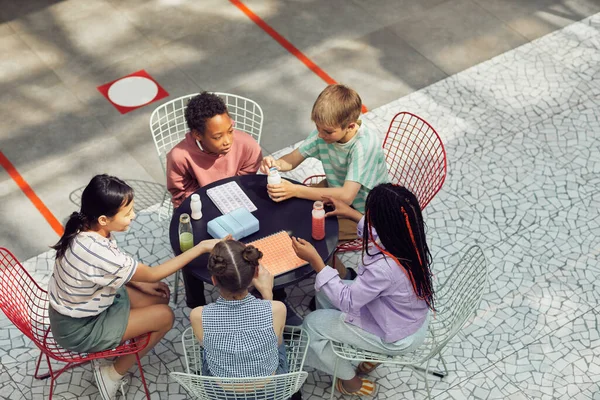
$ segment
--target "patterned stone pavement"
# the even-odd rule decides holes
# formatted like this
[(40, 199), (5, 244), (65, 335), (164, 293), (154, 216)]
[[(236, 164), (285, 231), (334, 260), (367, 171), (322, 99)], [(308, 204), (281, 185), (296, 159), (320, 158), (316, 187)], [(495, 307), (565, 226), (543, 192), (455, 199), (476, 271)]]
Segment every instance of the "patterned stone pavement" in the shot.
[[(491, 284), (477, 313), (443, 351), (451, 374), (442, 380), (430, 378), (435, 399), (600, 399), (600, 282), (600, 116), (600, 13), (367, 113), (364, 117), (384, 134), (394, 113), (407, 110), (426, 118), (442, 136), (448, 153), (448, 179), (440, 192), (425, 211), (430, 247), (433, 253), (436, 278), (441, 283), (465, 246), (478, 242), (486, 252)], [(0, 318), (0, 399), (36, 399), (48, 395), (48, 382), (32, 379), (37, 351), (2, 314)], [(180, 335), (189, 324), (189, 311), (181, 295), (178, 304), (172, 304), (176, 314), (176, 326), (143, 362), (153, 399), (185, 399), (186, 393), (168, 377), (168, 371), (183, 371)], [(171, 257), (166, 225), (159, 221), (154, 208), (140, 212), (130, 231), (119, 236), (122, 247), (145, 263), (156, 264)], [(425, 382), (412, 370), (382, 366), (372, 374), (381, 387), (377, 399), (425, 398)], [(58, 399), (95, 399), (99, 397), (88, 365), (60, 376), (54, 397)], [(329, 395), (331, 378), (311, 369), (303, 391), (305, 399), (320, 399)], [(52, 251), (24, 262), (38, 281), (45, 285), (52, 268)], [(313, 283), (310, 279), (289, 290), (289, 299), (299, 313), (306, 314)], [(321, 170), (317, 162), (309, 161), (288, 176), (300, 180)], [(138, 371), (133, 370), (128, 398), (143, 399)], [(347, 266), (355, 263), (358, 255), (346, 252), (343, 259)], [(214, 290), (207, 289), (207, 294), (215, 298)]]

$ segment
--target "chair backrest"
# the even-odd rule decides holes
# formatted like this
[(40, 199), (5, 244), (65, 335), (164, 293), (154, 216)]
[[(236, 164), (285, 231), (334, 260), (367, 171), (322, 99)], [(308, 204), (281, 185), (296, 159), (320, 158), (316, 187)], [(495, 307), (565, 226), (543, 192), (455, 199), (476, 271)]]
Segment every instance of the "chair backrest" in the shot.
[(292, 394), (299, 390), (308, 375), (302, 370), (308, 347), (309, 339), (307, 332), (298, 327), (286, 326), (284, 330), (284, 342), (286, 346), (286, 355), (289, 369), (288, 373), (269, 377), (247, 378), (225, 378), (205, 376), (200, 375), (202, 368), (204, 350), (195, 336), (191, 327), (185, 330), (182, 335), (182, 342), (184, 354), (186, 373), (172, 372), (171, 377), (181, 384), (190, 394), (199, 399), (241, 399), (272, 400), (288, 400)]
[(226, 105), (230, 116), (235, 122), (235, 128), (245, 132), (252, 136), (259, 144), (261, 139), (263, 122), (263, 112), (261, 107), (254, 101), (244, 97), (232, 94), (217, 92), (213, 93), (224, 99)]
[(445, 180), (447, 171), (446, 154), (442, 141), (437, 132), (423, 119), (409, 112), (400, 112), (393, 117), (384, 141), (383, 148), (388, 168), (388, 172), (392, 183), (402, 185), (411, 191), (417, 198), (422, 210), (431, 201), (441, 188)]
[(435, 355), (462, 327), (470, 316), (479, 308), (480, 301), (487, 286), (488, 269), (484, 253), (477, 244), (469, 248), (447, 278), (442, 286), (437, 289), (435, 298), (440, 300), (436, 303), (436, 316), (431, 321), (429, 328), (433, 338), (433, 349), (431, 356)]
[[(149, 124), (155, 146), (162, 168), (166, 173), (166, 156), (169, 151), (183, 139), (189, 130), (185, 118), (185, 110), (190, 99), (199, 94), (194, 93), (177, 98), (161, 105), (155, 109), (151, 115)], [(260, 144), (263, 120), (263, 113), (261, 108), (255, 101), (239, 96), (226, 93), (215, 92), (215, 94), (222, 98), (227, 106), (229, 114), (235, 122), (235, 128), (249, 134)]]
[(234, 399), (273, 400), (287, 400), (296, 392), (300, 389), (307, 377), (307, 371), (298, 372), (276, 375), (270, 377), (248, 378), (222, 378), (175, 372), (171, 372), (170, 376), (186, 389), (186, 390), (193, 398), (205, 400), (230, 400)]
[(49, 328), (48, 309), (48, 299), (47, 292), (41, 288), (14, 255), (5, 248), (0, 248), (0, 308), (11, 322), (24, 334), (32, 340), (39, 348), (43, 348)]

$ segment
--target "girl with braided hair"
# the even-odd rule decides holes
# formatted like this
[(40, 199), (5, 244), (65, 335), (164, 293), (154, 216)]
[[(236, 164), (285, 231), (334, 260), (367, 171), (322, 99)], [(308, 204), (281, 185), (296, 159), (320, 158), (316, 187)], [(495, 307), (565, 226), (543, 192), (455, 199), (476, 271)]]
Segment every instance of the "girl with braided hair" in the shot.
[[(154, 347), (172, 327), (174, 319), (173, 312), (168, 305), (170, 293), (167, 285), (161, 280), (174, 273), (200, 255), (211, 251), (217, 240), (205, 240), (184, 253), (160, 265), (152, 267), (142, 264), (118, 248), (112, 233), (125, 231), (135, 217), (133, 189), (119, 178), (103, 174), (93, 177), (82, 193), (80, 211), (72, 213), (66, 224), (64, 233), (54, 248), (56, 252), (55, 265), (48, 285), (49, 301), (49, 316), (52, 334), (57, 343), (68, 350), (81, 353), (95, 352), (112, 349), (129, 339), (148, 333), (150, 337), (148, 346), (139, 353), (140, 358)], [(103, 365), (94, 362), (94, 374), (101, 397), (105, 400), (114, 399), (127, 371), (136, 361), (136, 355), (118, 356), (114, 362)]]
[[(415, 196), (406, 188), (391, 184), (381, 184), (372, 189), (367, 196), (364, 216), (338, 199), (323, 197), (335, 210), (325, 215), (348, 218), (358, 222), (358, 236), (363, 238), (362, 258), (358, 266), (358, 277), (353, 281), (342, 281), (335, 269), (325, 265), (312, 245), (303, 239), (293, 238), (293, 246), (298, 256), (310, 263), (317, 273), (315, 284), (317, 309), (305, 318), (303, 326), (308, 332), (311, 339), (305, 364), (333, 375), (337, 357), (332, 349), (331, 341), (343, 342), (366, 350), (389, 355), (399, 355), (413, 351), (422, 344), (427, 334), (429, 310), (434, 310), (434, 293), (430, 266), (431, 256), (426, 242), (424, 224), (419, 204)], [(372, 371), (378, 365), (370, 363), (361, 363), (355, 371), (350, 361), (339, 359), (337, 374), (339, 378), (335, 387), (342, 393), (363, 396), (375, 395), (377, 387), (375, 383), (359, 376)]]
[[(203, 375), (223, 377), (257, 377), (286, 373), (288, 369), (283, 341), (283, 332), (286, 316), (286, 307), (281, 301), (273, 301), (273, 276), (260, 263), (262, 253), (252, 245), (246, 245), (236, 240), (223, 240), (215, 245), (209, 257), (208, 266), (213, 284), (220, 290), (220, 297), (213, 303), (193, 309), (190, 315), (191, 322), (194, 333), (204, 349)], [(261, 293), (262, 299), (258, 299), (249, 293), (248, 289), (252, 285)]]

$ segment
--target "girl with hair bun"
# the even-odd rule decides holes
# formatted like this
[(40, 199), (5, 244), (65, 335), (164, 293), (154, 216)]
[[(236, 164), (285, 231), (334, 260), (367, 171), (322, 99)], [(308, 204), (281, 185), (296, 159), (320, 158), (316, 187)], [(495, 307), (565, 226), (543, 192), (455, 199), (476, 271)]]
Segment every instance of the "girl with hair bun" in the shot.
[[(304, 240), (293, 238), (293, 246), (298, 256), (310, 263), (317, 273), (315, 283), (317, 309), (305, 318), (303, 328), (307, 330), (311, 339), (305, 364), (333, 375), (336, 364), (336, 356), (332, 348), (332, 341), (347, 343), (361, 349), (391, 355), (399, 355), (413, 351), (421, 345), (426, 337), (430, 310), (434, 311), (434, 291), (432, 283), (431, 256), (425, 237), (425, 227), (418, 200), (410, 191), (403, 187), (391, 184), (380, 184), (372, 189), (367, 196), (364, 215), (339, 200), (323, 196), (336, 210), (327, 214), (351, 219), (358, 223), (358, 236), (363, 239), (362, 258), (358, 266), (358, 277), (353, 281), (341, 280), (337, 271), (325, 265), (312, 245)], [(361, 363), (356, 370), (348, 360), (338, 359), (336, 388), (340, 393), (361, 396), (372, 396), (377, 392), (375, 383), (358, 375), (370, 373), (378, 365), (366, 362)]]
[[(140, 358), (154, 347), (172, 327), (174, 316), (168, 304), (170, 293), (167, 285), (160, 281), (183, 267), (201, 254), (209, 252), (218, 240), (205, 240), (184, 253), (158, 266), (150, 267), (139, 262), (119, 249), (111, 233), (125, 231), (135, 217), (133, 189), (120, 179), (107, 175), (96, 175), (82, 192), (81, 209), (71, 215), (66, 224), (64, 234), (52, 248), (56, 250), (54, 269), (49, 282), (49, 316), (52, 334), (57, 343), (68, 350), (87, 353), (113, 349), (125, 341), (146, 333), (150, 333), (149, 345), (139, 353)], [(94, 374), (101, 397), (105, 400), (114, 399), (127, 371), (136, 361), (136, 355), (118, 356), (113, 363), (104, 365), (94, 364)]]
[[(203, 375), (223, 377), (255, 377), (286, 373), (288, 369), (282, 337), (286, 318), (286, 308), (282, 302), (273, 301), (273, 276), (260, 263), (262, 253), (252, 245), (246, 245), (236, 240), (224, 240), (215, 245), (209, 257), (208, 267), (213, 283), (220, 290), (220, 297), (213, 303), (193, 309), (190, 316), (193, 331), (204, 349)], [(261, 293), (262, 299), (257, 299), (247, 291), (252, 284)]]

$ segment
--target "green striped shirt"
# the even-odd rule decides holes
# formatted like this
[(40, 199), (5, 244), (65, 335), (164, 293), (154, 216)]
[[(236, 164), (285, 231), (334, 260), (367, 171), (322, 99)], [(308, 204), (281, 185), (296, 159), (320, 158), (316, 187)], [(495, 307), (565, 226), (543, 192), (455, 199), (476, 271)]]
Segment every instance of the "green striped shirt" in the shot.
[(364, 214), (365, 204), (368, 193), (371, 189), (379, 184), (388, 182), (389, 179), (381, 143), (375, 132), (370, 132), (363, 122), (356, 134), (349, 142), (328, 144), (318, 137), (318, 130), (313, 131), (298, 149), (304, 158), (312, 157), (317, 158), (322, 162), (329, 187), (342, 187), (345, 181), (353, 181), (361, 184), (361, 188), (352, 203), (352, 207)]

